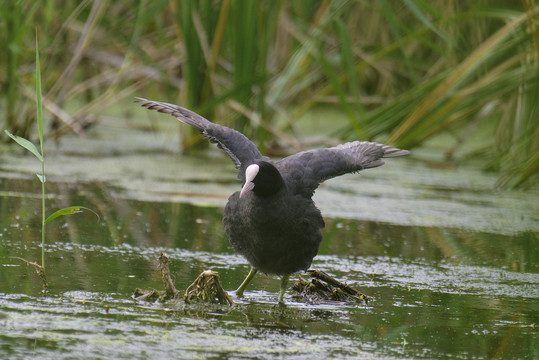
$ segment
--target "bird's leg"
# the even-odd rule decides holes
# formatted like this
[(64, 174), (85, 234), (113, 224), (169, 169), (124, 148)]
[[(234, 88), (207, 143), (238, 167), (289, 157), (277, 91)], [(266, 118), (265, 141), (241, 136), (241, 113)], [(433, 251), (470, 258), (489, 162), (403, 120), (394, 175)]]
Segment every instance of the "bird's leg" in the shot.
[(281, 279), (281, 282), (279, 294), (279, 303), (284, 303), (284, 295), (287, 288), (288, 283), (290, 275), (288, 273), (287, 275), (283, 275)]
[(249, 273), (245, 279), (236, 291), (236, 295), (239, 297), (242, 297), (245, 289), (250, 282), (254, 276), (258, 271), (258, 270), (251, 266), (250, 272)]

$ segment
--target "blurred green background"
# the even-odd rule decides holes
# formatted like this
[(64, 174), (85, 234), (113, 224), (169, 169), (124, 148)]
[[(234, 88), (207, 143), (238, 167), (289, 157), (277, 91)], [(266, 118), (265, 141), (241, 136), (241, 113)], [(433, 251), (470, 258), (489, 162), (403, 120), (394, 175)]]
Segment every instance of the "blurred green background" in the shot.
[[(130, 118), (135, 108), (131, 101), (137, 96), (181, 104), (217, 122), (238, 129), (256, 141), (264, 153), (281, 155), (315, 145), (320, 146), (357, 139), (378, 141), (409, 149), (433, 149), (442, 153), (444, 166), (468, 164), (499, 173), (498, 186), (508, 188), (536, 186), (539, 163), (539, 134), (537, 102), (539, 98), (539, 7), (534, 0), (476, 1), (407, 0), (353, 1), (199, 0), (116, 1), (6, 0), (0, 3), (0, 42), (4, 51), (0, 53), (0, 128), (25, 137), (35, 134), (34, 50), (37, 35), (40, 50), (47, 138), (57, 138), (72, 133), (82, 135), (94, 126), (99, 126), (100, 115), (112, 108)], [(324, 114), (323, 127), (316, 142), (298, 136), (297, 122), (313, 113)], [(199, 138), (183, 127), (183, 148), (197, 147)]]

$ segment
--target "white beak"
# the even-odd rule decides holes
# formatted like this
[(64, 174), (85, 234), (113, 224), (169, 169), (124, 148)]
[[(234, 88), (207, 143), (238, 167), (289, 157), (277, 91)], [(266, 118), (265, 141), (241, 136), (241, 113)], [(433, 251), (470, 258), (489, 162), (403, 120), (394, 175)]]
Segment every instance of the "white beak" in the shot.
[(240, 192), (240, 198), (250, 191), (256, 186), (253, 182), (259, 171), (259, 166), (255, 164), (253, 164), (248, 166), (245, 172), (245, 183)]

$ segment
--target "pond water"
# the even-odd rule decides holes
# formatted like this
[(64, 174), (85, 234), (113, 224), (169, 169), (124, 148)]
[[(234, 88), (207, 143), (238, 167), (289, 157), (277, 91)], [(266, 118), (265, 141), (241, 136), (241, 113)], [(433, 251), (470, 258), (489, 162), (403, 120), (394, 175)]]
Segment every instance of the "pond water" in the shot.
[(221, 219), (227, 196), (240, 188), (229, 160), (211, 153), (205, 157), (180, 157), (163, 149), (172, 146), (166, 135), (158, 141), (144, 142), (138, 133), (123, 134), (133, 142), (148, 144), (137, 151), (126, 149), (126, 142), (96, 152), (95, 141), (115, 142), (106, 130), (92, 140), (66, 138), (59, 146), (51, 148), (48, 160), (47, 211), (78, 204), (96, 210), (100, 218), (88, 212), (58, 219), (47, 225), (46, 264), (50, 291), (44, 296), (33, 269), (14, 257), (40, 262), (41, 252), (39, 181), (32, 173), (39, 169), (33, 158), (17, 153), (0, 153), (0, 359), (118, 358), (291, 359), (422, 358), (539, 358), (539, 241), (538, 196), (536, 192), (493, 192), (495, 178), (469, 169), (434, 169), (415, 158), (394, 160), (380, 168), (329, 181), (314, 196), (325, 217), (324, 241), (312, 267), (326, 272), (375, 299), (365, 306), (339, 303), (306, 304), (295, 297), (291, 289), (285, 296), (286, 306), (276, 306), (280, 281), (273, 276), (257, 275), (235, 307), (135, 302), (132, 295), (135, 288), (163, 288), (156, 264), (160, 252), (167, 253), (177, 289), (184, 289), (205, 269), (217, 270), (226, 290), (236, 289), (250, 269), (243, 258), (234, 253), (223, 232)]

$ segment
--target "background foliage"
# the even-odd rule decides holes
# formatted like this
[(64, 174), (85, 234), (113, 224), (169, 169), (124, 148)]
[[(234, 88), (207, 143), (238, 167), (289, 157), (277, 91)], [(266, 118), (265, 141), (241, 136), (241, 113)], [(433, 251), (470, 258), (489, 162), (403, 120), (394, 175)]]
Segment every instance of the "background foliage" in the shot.
[[(0, 3), (0, 42), (6, 51), (0, 53), (0, 128), (28, 138), (35, 120), (33, 81), (35, 37), (37, 31), (41, 52), (45, 115), (49, 124), (44, 136), (57, 137), (70, 132), (81, 135), (97, 123), (103, 111), (135, 96), (143, 96), (178, 103), (244, 132), (270, 154), (275, 148), (297, 150), (306, 146), (295, 134), (295, 120), (322, 107), (335, 107), (349, 121), (334, 128), (333, 137), (339, 140), (372, 139), (405, 148), (432, 146), (443, 149), (447, 162), (472, 162), (500, 174), (499, 186), (526, 187), (536, 183), (539, 164), (539, 127), (537, 121), (539, 34), (538, 19), (539, 9), (534, 0), (427, 1), (423, 0), (389, 1), (334, 0), (330, 1), (168, 0), (99, 0), (75, 2), (62, 0), (12, 1), (5, 0)], [(186, 134), (183, 144), (186, 148), (197, 143), (198, 137)]]

